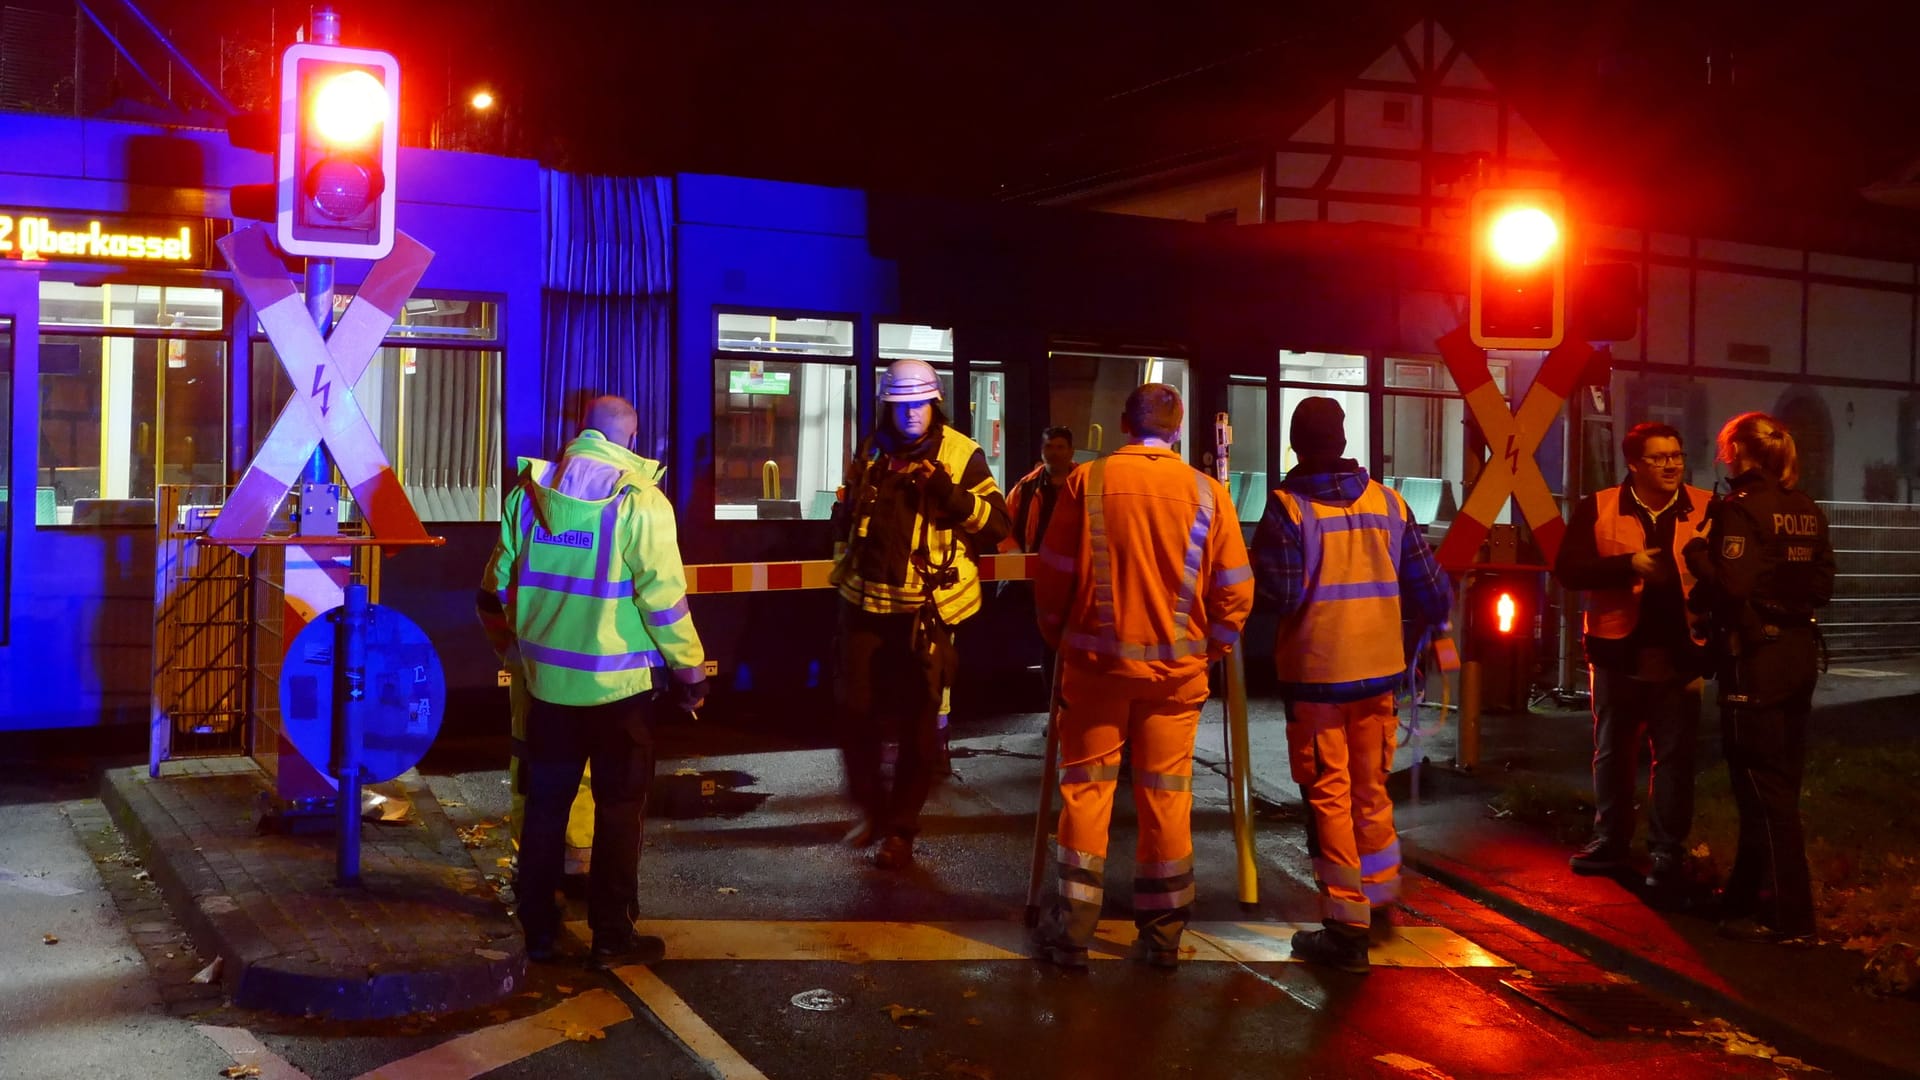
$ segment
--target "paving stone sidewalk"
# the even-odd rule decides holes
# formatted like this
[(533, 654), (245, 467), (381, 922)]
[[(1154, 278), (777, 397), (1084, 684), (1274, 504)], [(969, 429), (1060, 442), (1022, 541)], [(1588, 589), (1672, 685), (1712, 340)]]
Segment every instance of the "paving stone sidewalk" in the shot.
[(248, 758), (169, 761), (153, 779), (144, 767), (106, 771), (101, 799), (204, 958), (221, 958), (221, 982), (235, 1005), (292, 1015), (360, 1019), (455, 1011), (490, 1004), (515, 992), (525, 980), (526, 958), (518, 929), (426, 784), (412, 773), (397, 782), (412, 808), (403, 823), (362, 823), (362, 886), (336, 887), (334, 836), (261, 832), (259, 802), (270, 782)]

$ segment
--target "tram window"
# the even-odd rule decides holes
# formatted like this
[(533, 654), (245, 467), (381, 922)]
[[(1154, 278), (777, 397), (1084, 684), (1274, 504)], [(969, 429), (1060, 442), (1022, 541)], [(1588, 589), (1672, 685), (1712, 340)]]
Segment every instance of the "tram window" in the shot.
[(227, 382), (225, 342), (215, 339), (49, 334), (40, 342), (38, 488), (52, 490), (51, 524), (151, 524), (156, 484), (218, 485), (224, 482), (226, 459)]
[[(999, 364), (975, 362), (970, 373), (967, 404), (971, 423), (962, 428), (981, 446), (991, 473), (1004, 490), (1006, 479), (1006, 451), (1005, 442), (1007, 378)], [(953, 333), (950, 329), (921, 324), (882, 322), (877, 324), (878, 368), (898, 359), (920, 359), (931, 363), (940, 378), (946, 413), (958, 424), (962, 413), (953, 386)]]
[(1228, 387), (1228, 405), (1233, 441), (1229, 455), (1229, 493), (1234, 502), (1237, 516), (1244, 525), (1256, 524), (1264, 511), (1271, 487), (1279, 481), (1268, 474), (1268, 391), (1266, 383), (1236, 382)]
[[(1452, 520), (1464, 498), (1466, 408), (1453, 380), (1440, 360), (1390, 357), (1386, 360), (1386, 383), (1390, 389), (1384, 398), (1381, 478), (1402, 493), (1418, 520), (1429, 526), (1443, 526)], [(1490, 359), (1489, 365), (1494, 384), (1504, 398), (1507, 394), (1509, 367), (1505, 360)], [(1504, 507), (1498, 520), (1507, 521), (1511, 510)], [(1393, 388), (1410, 392), (1393, 393)]]
[[(1126, 398), (1136, 387), (1152, 381), (1175, 385), (1184, 400), (1188, 397), (1187, 366), (1185, 360), (1147, 356), (1056, 352), (1050, 355), (1048, 412), (1040, 426), (1067, 426), (1075, 432), (1075, 461), (1085, 462), (1108, 453), (1126, 443), (1118, 423)], [(1190, 414), (1184, 422), (1175, 448), (1184, 453), (1185, 437), (1193, 422)]]
[(11, 489), (12, 351), (12, 321), (0, 318), (0, 645), (8, 641), (10, 591)]
[(1281, 350), (1279, 354), (1280, 381), (1331, 385), (1365, 386), (1367, 379), (1367, 357), (1362, 355)]
[(714, 418), (715, 518), (719, 520), (828, 519), (845, 465), (856, 445), (855, 367), (851, 364), (807, 363), (722, 355), (714, 359)]
[(223, 292), (215, 288), (124, 284), (88, 285), (44, 280), (39, 287), (40, 321), (43, 327), (98, 327), (221, 331), (224, 327)]
[(972, 435), (981, 447), (990, 471), (1003, 492), (1007, 486), (1006, 465), (1007, 461), (1006, 430), (1007, 390), (1009, 383), (1006, 372), (997, 365), (973, 364), (970, 371), (970, 404), (972, 420)]
[[(426, 348), (389, 344), (376, 351), (353, 391), (355, 402), (367, 419), (423, 522), (497, 521), (499, 516), (501, 421), (501, 353), (493, 350)], [(251, 413), (256, 453), (293, 391), (282, 366), (269, 343), (254, 344)]]
[(722, 312), (718, 315), (717, 348), (724, 352), (776, 353), (786, 355), (851, 357), (853, 353), (853, 321), (804, 317), (789, 318), (772, 315)]
[[(385, 335), (385, 340), (410, 339), (460, 340), (480, 342), (500, 340), (498, 304), (481, 299), (417, 296), (406, 299), (400, 314)], [(336, 290), (333, 300), (333, 314), (336, 322), (354, 299), (354, 289), (347, 287)], [(254, 331), (255, 336), (264, 336), (264, 328), (255, 318)], [(304, 292), (297, 291), (304, 305)]]

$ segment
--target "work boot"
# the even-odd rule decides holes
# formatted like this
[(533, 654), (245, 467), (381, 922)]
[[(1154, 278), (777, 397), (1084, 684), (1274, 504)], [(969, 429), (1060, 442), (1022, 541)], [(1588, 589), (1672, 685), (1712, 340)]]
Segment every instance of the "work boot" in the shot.
[(843, 844), (857, 849), (866, 847), (873, 842), (877, 834), (876, 828), (871, 818), (863, 814), (855, 822), (842, 839)]
[(1169, 970), (1177, 969), (1180, 963), (1179, 949), (1153, 946), (1146, 938), (1137, 938), (1131, 948), (1128, 958), (1135, 962), (1158, 969)]
[(1680, 856), (1674, 852), (1661, 851), (1653, 853), (1645, 882), (1647, 888), (1659, 891), (1669, 891), (1675, 889), (1684, 882), (1683, 865)]
[(1602, 837), (1595, 837), (1569, 859), (1569, 866), (1574, 873), (1585, 876), (1611, 874), (1629, 866), (1628, 854), (1624, 846)]
[(1305, 962), (1331, 967), (1354, 974), (1363, 975), (1370, 973), (1367, 937), (1350, 935), (1328, 928), (1327, 929), (1298, 931), (1291, 940), (1292, 956)]
[(880, 869), (892, 871), (905, 870), (913, 864), (912, 840), (908, 837), (894, 833), (881, 840), (879, 848), (873, 856), (874, 865)]
[(639, 934), (629, 931), (626, 935), (605, 941), (596, 938), (587, 962), (588, 969), (603, 971), (614, 967), (632, 964), (651, 964), (664, 958), (664, 940), (656, 936)]
[(1045, 930), (1042, 926), (1032, 932), (1034, 958), (1069, 971), (1085, 971), (1088, 966), (1088, 950), (1063, 938), (1057, 937)]
[(1752, 917), (1745, 917), (1721, 922), (1718, 926), (1720, 936), (1732, 940), (1752, 943), (1804, 947), (1815, 943), (1814, 931), (1810, 928), (1803, 930), (1793, 930), (1778, 928)]

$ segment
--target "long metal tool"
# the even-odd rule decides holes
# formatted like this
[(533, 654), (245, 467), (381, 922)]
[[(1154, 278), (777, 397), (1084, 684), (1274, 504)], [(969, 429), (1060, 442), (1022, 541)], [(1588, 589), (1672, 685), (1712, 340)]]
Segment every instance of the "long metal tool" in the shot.
[(1243, 653), (1236, 647), (1224, 659), (1226, 688), (1226, 744), (1228, 751), (1230, 802), (1235, 842), (1238, 898), (1243, 907), (1252, 908), (1258, 906), (1258, 875), (1254, 849), (1251, 781), (1252, 763), (1248, 730)]
[(1062, 660), (1056, 652), (1052, 675), (1042, 777), (1038, 798), (1025, 917), (1028, 926), (1037, 926), (1040, 916), (1042, 891), (1046, 877), (1048, 840), (1051, 836), (1053, 793), (1057, 785), (1057, 768), (1061, 707), (1061, 676)]

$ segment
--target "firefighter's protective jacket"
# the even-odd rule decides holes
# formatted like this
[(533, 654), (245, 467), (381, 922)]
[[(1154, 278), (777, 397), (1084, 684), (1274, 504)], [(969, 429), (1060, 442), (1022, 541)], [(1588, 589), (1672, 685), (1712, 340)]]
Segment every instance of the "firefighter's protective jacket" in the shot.
[(657, 486), (662, 466), (608, 442), (599, 432), (588, 430), (568, 444), (559, 463), (521, 458), (519, 480), (503, 502), (500, 538), (487, 565), (478, 599), (482, 622), (497, 653), (517, 642), (532, 696), (557, 705), (588, 706), (624, 699), (652, 688), (651, 667), (698, 668), (704, 663), (703, 647), (688, 610), (684, 569), (678, 549), (673, 509)]
[(1236, 643), (1253, 603), (1252, 573), (1237, 517), (1224, 484), (1184, 463), (1171, 449), (1133, 444), (1077, 468), (1065, 483), (1040, 549), (1034, 586), (1041, 634), (1066, 662), (1128, 678), (1185, 682)]
[[(941, 622), (955, 626), (979, 610), (982, 599), (974, 550), (992, 552), (1009, 530), (1005, 503), (978, 443), (943, 423), (914, 455), (904, 457), (883, 453), (868, 440), (848, 467), (843, 505), (835, 510), (846, 532), (846, 544), (830, 579), (847, 602), (877, 615), (918, 612), (931, 596)], [(971, 496), (966, 514), (956, 519), (928, 504), (924, 494), (927, 478), (934, 469), (944, 469), (955, 486)]]

